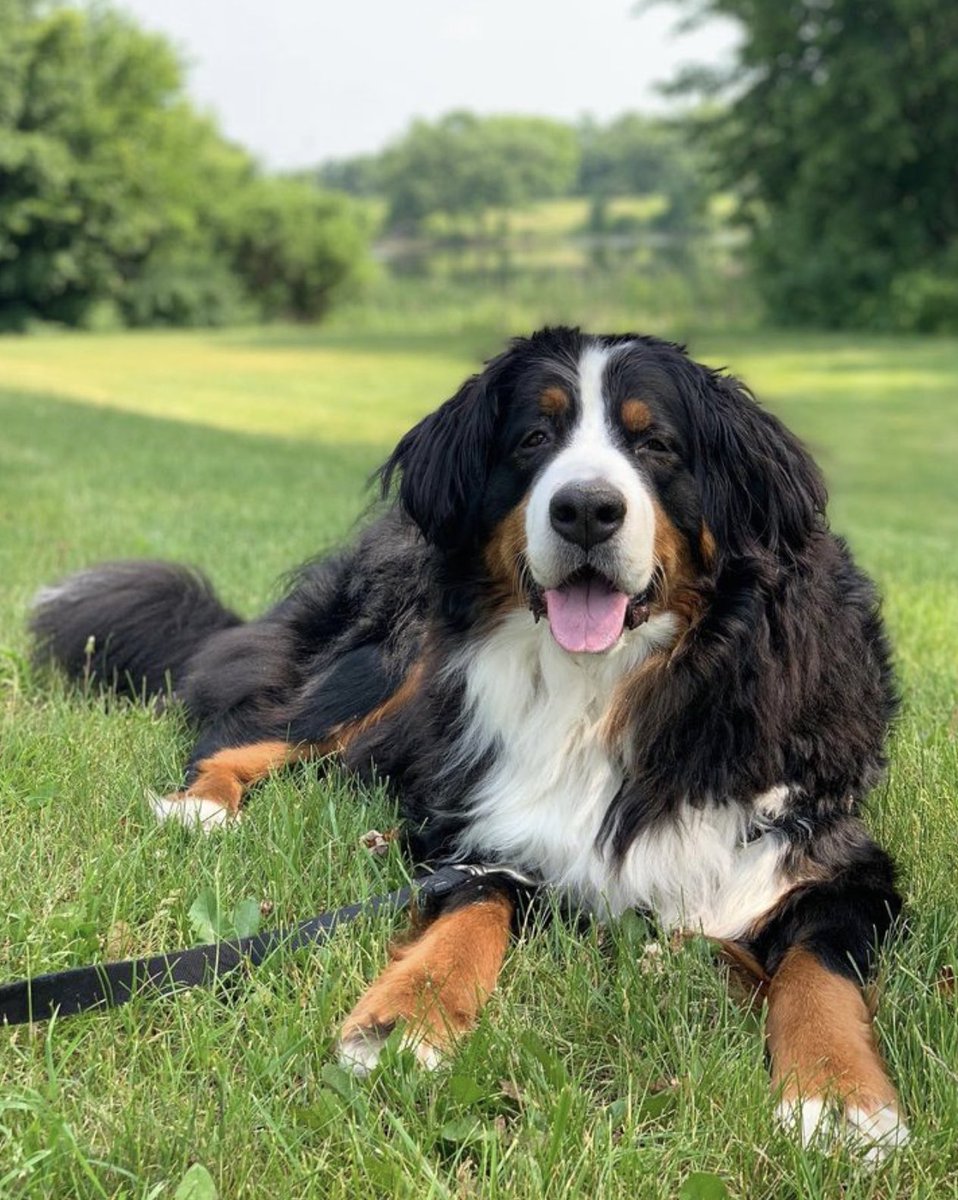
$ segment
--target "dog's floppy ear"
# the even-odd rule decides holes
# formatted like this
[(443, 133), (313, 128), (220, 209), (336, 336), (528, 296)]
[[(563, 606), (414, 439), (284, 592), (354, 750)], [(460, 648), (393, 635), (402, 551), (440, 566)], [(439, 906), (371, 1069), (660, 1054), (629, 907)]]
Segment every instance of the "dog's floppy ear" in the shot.
[(777, 556), (792, 557), (821, 523), (828, 496), (821, 474), (809, 453), (779, 420), (760, 407), (742, 383), (728, 375), (701, 367), (691, 420), (694, 470), (702, 497), (705, 519), (721, 550), (733, 557), (765, 551)]
[(447, 549), (467, 543), (475, 532), (478, 513), (488, 475), (500, 403), (497, 389), (508, 352), (490, 361), (482, 373), (468, 378), (455, 395), (406, 433), (380, 471), (383, 494), (387, 494), (397, 473), (401, 476), (398, 491), (399, 502), (429, 542)]

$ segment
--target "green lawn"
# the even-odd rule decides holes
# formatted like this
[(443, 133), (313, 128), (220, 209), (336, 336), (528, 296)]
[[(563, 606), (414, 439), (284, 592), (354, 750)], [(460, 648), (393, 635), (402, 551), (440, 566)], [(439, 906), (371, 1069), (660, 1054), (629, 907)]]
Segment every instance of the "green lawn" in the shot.
[[(222, 1197), (676, 1197), (691, 1172), (714, 1172), (737, 1197), (958, 1197), (958, 1019), (942, 969), (958, 965), (958, 341), (740, 335), (695, 339), (698, 356), (732, 366), (813, 445), (833, 485), (833, 519), (883, 588), (906, 698), (888, 785), (873, 797), (871, 824), (899, 858), (914, 931), (883, 969), (879, 1032), (915, 1136), (911, 1146), (872, 1175), (844, 1153), (802, 1153), (773, 1125), (757, 1017), (734, 1006), (701, 943), (642, 954), (650, 934), (637, 919), (606, 931), (574, 935), (559, 924), (511, 958), (480, 1030), (451, 1067), (429, 1077), (396, 1055), (370, 1083), (355, 1084), (330, 1063), (335, 1027), (384, 958), (388, 923), (368, 920), (320, 953), (280, 954), (244, 982), (233, 1004), (204, 992), (0, 1035), (0, 1197), (172, 1197), (191, 1162), (207, 1166)], [(284, 329), (0, 339), (0, 979), (203, 941), (188, 912), (204, 888), (214, 891), (227, 914), (245, 898), (268, 902), (264, 925), (279, 924), (396, 884), (404, 872), (397, 853), (374, 859), (358, 844), (363, 831), (392, 824), (387, 802), (315, 767), (271, 781), (253, 796), (243, 826), (209, 840), (151, 823), (143, 796), (176, 783), (189, 735), (177, 719), (70, 695), (30, 676), (22, 618), (33, 589), (69, 569), (109, 556), (161, 555), (204, 563), (229, 602), (252, 614), (272, 597), (284, 568), (347, 535), (364, 506), (363, 479), (409, 422), (447, 396), (496, 340), (492, 334), (353, 336)]]

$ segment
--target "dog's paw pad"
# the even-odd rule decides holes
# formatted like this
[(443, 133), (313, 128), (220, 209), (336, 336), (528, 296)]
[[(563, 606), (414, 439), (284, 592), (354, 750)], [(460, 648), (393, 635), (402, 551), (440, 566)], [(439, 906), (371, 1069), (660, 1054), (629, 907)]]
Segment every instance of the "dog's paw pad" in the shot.
[(172, 822), (205, 832), (224, 827), (239, 819), (238, 813), (235, 817), (219, 802), (186, 793), (163, 796), (151, 793), (148, 797), (151, 809), (158, 822)]

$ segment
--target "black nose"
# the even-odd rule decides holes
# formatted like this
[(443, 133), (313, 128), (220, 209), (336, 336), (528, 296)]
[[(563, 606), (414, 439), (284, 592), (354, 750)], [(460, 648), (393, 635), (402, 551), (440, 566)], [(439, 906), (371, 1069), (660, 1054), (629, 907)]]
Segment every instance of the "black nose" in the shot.
[(550, 504), (550, 518), (552, 526), (561, 537), (587, 550), (609, 539), (623, 524), (626, 512), (625, 499), (619, 491), (605, 482), (569, 484), (559, 489), (552, 498)]

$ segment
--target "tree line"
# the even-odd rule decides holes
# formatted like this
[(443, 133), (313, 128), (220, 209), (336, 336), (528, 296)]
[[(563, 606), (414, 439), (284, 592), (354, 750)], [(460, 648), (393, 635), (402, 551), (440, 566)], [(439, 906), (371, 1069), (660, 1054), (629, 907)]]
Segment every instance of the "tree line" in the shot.
[(246, 151), (226, 141), (210, 120), (197, 114), (186, 99), (182, 66), (166, 39), (143, 31), (119, 12), (98, 5), (83, 10), (29, 0), (0, 0), (0, 327), (23, 328), (38, 319), (82, 326), (218, 324), (241, 319), (317, 319), (361, 277), (368, 238), (362, 215), (349, 199), (300, 180), (265, 175)]
[(456, 110), (434, 121), (416, 120), (406, 133), (377, 154), (327, 161), (315, 174), (321, 185), (361, 196), (382, 196), (387, 204), (387, 228), (401, 232), (417, 231), (434, 215), (479, 219), (490, 210), (510, 210), (535, 201), (565, 196), (585, 196), (595, 201), (595, 211), (601, 213), (602, 202), (617, 196), (656, 194), (663, 202), (655, 223), (664, 228), (689, 229), (701, 222), (708, 197), (701, 152), (687, 133), (687, 124), (629, 113), (603, 124), (587, 118), (576, 124), (543, 117), (493, 115), (487, 117)]
[(743, 34), (729, 66), (688, 70), (671, 87), (698, 100), (694, 119), (662, 120), (629, 113), (606, 124), (453, 112), (433, 122), (418, 121), (380, 154), (333, 161), (297, 177), (270, 176), (190, 106), (181, 66), (168, 42), (101, 3), (80, 9), (51, 0), (0, 0), (0, 326), (17, 328), (39, 319), (84, 326), (219, 323), (239, 319), (317, 319), (363, 279), (372, 227), (365, 196), (381, 197), (393, 231), (420, 231), (436, 213), (472, 221), (537, 200), (572, 195), (591, 197), (595, 228), (612, 196), (643, 194), (660, 197), (658, 225), (680, 233), (701, 227), (709, 196), (721, 191), (735, 200), (737, 221), (749, 234), (750, 275), (775, 323), (926, 330), (958, 329), (958, 6), (945, 0), (671, 0), (692, 21), (713, 15), (734, 18)]

